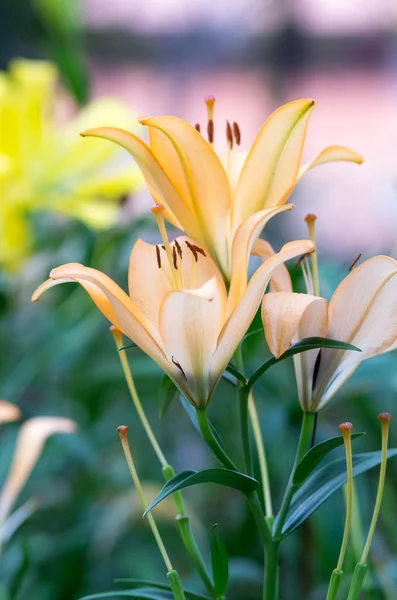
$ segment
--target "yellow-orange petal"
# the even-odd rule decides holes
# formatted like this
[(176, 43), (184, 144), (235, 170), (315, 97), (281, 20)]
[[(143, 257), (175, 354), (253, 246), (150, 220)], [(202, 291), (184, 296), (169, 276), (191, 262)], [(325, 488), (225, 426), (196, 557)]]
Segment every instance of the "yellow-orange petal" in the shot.
[[(282, 264), (274, 270), (270, 282), (270, 292), (291, 292), (293, 291), (291, 278), (285, 264)], [(261, 238), (258, 238), (253, 247), (251, 253), (254, 256), (261, 258), (262, 262), (275, 255), (276, 253), (269, 242)]]
[(299, 180), (308, 170), (320, 165), (332, 162), (344, 161), (345, 162), (352, 162), (361, 165), (364, 159), (360, 154), (346, 147), (338, 145), (333, 145), (325, 148), (312, 160), (300, 167), (297, 179)]
[(272, 114), (260, 130), (245, 161), (236, 187), (233, 214), (233, 227), (235, 231), (242, 221), (254, 213), (260, 210), (283, 204), (287, 199), (295, 184), (299, 169), (308, 122), (314, 106), (314, 101), (309, 99), (301, 99), (283, 105)]
[(15, 405), (11, 403), (1, 399), (0, 402), (0, 424), (8, 422), (16, 421), (20, 418), (21, 414), (20, 409)]

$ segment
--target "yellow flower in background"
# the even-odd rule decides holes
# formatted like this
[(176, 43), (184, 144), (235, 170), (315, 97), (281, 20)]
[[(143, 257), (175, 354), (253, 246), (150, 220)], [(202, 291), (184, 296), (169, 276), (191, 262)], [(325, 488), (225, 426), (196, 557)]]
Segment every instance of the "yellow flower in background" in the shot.
[(228, 282), (231, 275), (233, 238), (241, 225), (254, 214), (261, 210), (283, 205), (287, 200), (295, 185), (306, 171), (314, 166), (333, 161), (348, 161), (361, 163), (363, 159), (359, 154), (342, 146), (328, 146), (311, 162), (301, 166), (301, 160), (308, 122), (314, 107), (314, 101), (309, 99), (296, 100), (277, 109), (268, 119), (259, 132), (248, 153), (235, 152), (242, 140), (239, 125), (227, 123), (226, 134), (229, 150), (226, 156), (218, 157), (214, 150), (213, 98), (207, 102), (208, 112), (208, 143), (201, 134), (199, 126), (194, 127), (182, 119), (171, 116), (162, 116), (139, 119), (140, 123), (149, 127), (149, 145), (131, 133), (119, 129), (104, 127), (87, 130), (83, 135), (100, 137), (111, 140), (129, 151), (141, 169), (154, 200), (167, 208), (166, 217), (177, 227), (196, 240), (212, 255)]
[[(19, 510), (19, 516), (12, 522), (15, 513), (11, 514), (14, 503), (30, 475), (42, 452), (46, 439), (56, 433), (71, 433), (75, 431), (77, 425), (69, 419), (60, 417), (36, 417), (26, 420), (19, 429), (14, 453), (9, 471), (0, 493), (0, 546), (9, 538), (15, 528), (35, 510), (36, 504), (28, 500)], [(17, 421), (21, 416), (20, 410), (14, 405), (4, 400), (0, 400), (0, 425), (9, 422)]]
[(300, 403), (305, 412), (316, 412), (322, 409), (357, 368), (362, 361), (397, 347), (397, 261), (387, 256), (375, 256), (354, 269), (340, 284), (334, 293), (329, 303), (322, 297), (285, 291), (266, 294), (262, 304), (262, 318), (267, 342), (270, 349), (276, 358), (282, 355), (292, 343), (312, 336), (326, 337), (350, 343), (359, 348), (361, 352), (331, 349), (311, 350), (294, 356), (295, 369)]
[[(170, 244), (165, 234), (163, 238), (164, 246), (151, 245), (138, 240), (132, 249), (129, 271), (129, 296), (114, 281), (99, 271), (76, 263), (67, 264), (54, 269), (47, 280), (33, 293), (32, 300), (37, 301), (46, 290), (61, 283), (75, 281), (84, 288), (98, 308), (111, 323), (134, 342), (155, 361), (174, 382), (187, 399), (196, 407), (202, 408), (207, 405), (218, 382), (254, 317), (273, 273), (287, 260), (313, 251), (312, 241), (296, 241), (285, 244), (278, 253), (270, 253), (248, 282), (248, 263), (253, 237), (258, 236), (266, 222), (274, 215), (292, 207), (286, 206), (261, 211), (249, 219), (238, 229), (233, 244), (231, 285), (227, 291), (221, 272), (214, 261), (192, 238), (179, 237)], [(162, 217), (163, 207), (158, 206), (154, 209), (160, 222), (160, 231), (164, 231)]]
[(116, 221), (120, 199), (131, 192), (141, 181), (140, 171), (123, 168), (115, 171), (113, 160), (117, 153), (105, 144), (95, 142), (88, 148), (79, 135), (82, 129), (106, 122), (113, 126), (132, 126), (135, 120), (133, 112), (121, 102), (112, 98), (102, 98), (92, 102), (69, 119), (62, 122), (55, 113), (61, 106), (56, 102), (59, 92), (57, 88), (58, 72), (51, 62), (16, 59), (10, 63), (8, 71), (0, 74), (0, 263), (7, 267), (14, 267), (29, 251), (31, 233), (27, 219), (27, 213), (46, 210), (56, 211), (78, 219), (95, 228), (110, 227)]

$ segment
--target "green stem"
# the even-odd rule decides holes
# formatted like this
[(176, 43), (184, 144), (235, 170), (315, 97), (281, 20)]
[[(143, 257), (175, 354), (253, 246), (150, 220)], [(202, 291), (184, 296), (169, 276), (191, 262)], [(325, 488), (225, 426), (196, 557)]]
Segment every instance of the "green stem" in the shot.
[(354, 571), (351, 583), (347, 600), (357, 600), (359, 596), (367, 570), (367, 564), (357, 563)]
[(244, 461), (244, 466), (246, 474), (252, 477), (253, 475), (253, 469), (251, 447), (250, 443), (249, 420), (248, 404), (249, 400), (249, 392), (246, 386), (241, 386), (238, 388), (240, 423), (242, 444)]
[(279, 543), (273, 543), (269, 547), (265, 547), (265, 564), (264, 587), (263, 600), (278, 600), (279, 575), (278, 554), (279, 547)]
[(266, 518), (269, 522), (273, 520), (273, 511), (271, 494), (269, 474), (263, 438), (255, 403), (253, 392), (249, 393), (248, 407), (255, 443), (257, 451), (263, 488), (264, 502)]
[(329, 586), (327, 595), (326, 600), (336, 600), (338, 595), (339, 589), (342, 581), (343, 575), (343, 571), (335, 569), (332, 573)]
[(175, 600), (186, 600), (182, 585), (177, 571), (173, 570), (167, 573), (167, 577), (171, 587)]
[(294, 463), (281, 506), (277, 519), (277, 521), (274, 533), (274, 537), (278, 542), (281, 538), (282, 530), (292, 498), (296, 489), (293, 484), (293, 478), (296, 467), (306, 452), (310, 440), (314, 418), (314, 413), (303, 412), (303, 415), (301, 431)]
[(230, 459), (226, 453), (220, 445), (212, 433), (208, 419), (207, 411), (206, 407), (204, 408), (196, 408), (196, 413), (199, 426), (202, 434), (205, 440), (212, 450), (215, 455), (221, 463), (228, 469), (238, 471), (238, 469), (234, 462)]

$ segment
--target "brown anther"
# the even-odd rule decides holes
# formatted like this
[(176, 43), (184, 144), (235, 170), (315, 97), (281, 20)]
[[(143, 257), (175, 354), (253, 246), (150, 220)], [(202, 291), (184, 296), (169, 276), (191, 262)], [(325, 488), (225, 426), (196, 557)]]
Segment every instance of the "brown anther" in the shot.
[(214, 141), (214, 123), (212, 119), (208, 120), (207, 129), (208, 140), (211, 145)]
[(349, 272), (353, 270), (355, 266), (360, 259), (362, 255), (360, 252), (354, 260), (349, 267)]
[(195, 129), (199, 132), (197, 133), (201, 133), (201, 127), (199, 123), (196, 123), (195, 125)]
[(233, 122), (233, 129), (234, 137), (235, 141), (238, 146), (241, 144), (241, 132), (239, 126), (236, 122)]
[(118, 432), (120, 436), (125, 437), (127, 436), (128, 432), (128, 426), (119, 426), (117, 429)]
[(228, 120), (226, 122), (226, 136), (229, 147), (232, 148), (233, 146), (233, 135), (232, 128)]
[(186, 379), (186, 376), (179, 362), (175, 360), (173, 356), (171, 358), (173, 364), (178, 367)]
[(166, 250), (165, 245), (161, 245), (161, 248), (165, 251)]
[(172, 248), (172, 251), (173, 265), (176, 271), (178, 269), (177, 262), (177, 250), (175, 244)]
[(298, 268), (303, 260), (311, 255), (311, 253), (308, 253), (301, 255), (299, 259), (297, 261), (293, 266), (293, 268)]
[(192, 244), (186, 240), (185, 239), (185, 243), (189, 249), (192, 253), (195, 259), (195, 262), (199, 261), (198, 260), (198, 253), (199, 253), (205, 257), (206, 255), (205, 251), (201, 248), (193, 244)]
[(192, 245), (192, 246), (195, 250), (197, 252), (203, 256), (206, 257), (206, 254), (204, 250), (200, 247), (196, 245)]
[(316, 215), (312, 213), (308, 213), (305, 217), (304, 219), (306, 222), (307, 223), (314, 223), (312, 222), (316, 221), (317, 217)]
[(352, 423), (348, 422), (345, 422), (339, 425), (339, 430), (343, 433), (351, 430), (353, 427)]
[(379, 414), (378, 417), (377, 417), (379, 421), (383, 423), (386, 422), (390, 422), (392, 418), (392, 415), (389, 413), (386, 412)]
[(158, 245), (155, 246), (156, 250), (156, 255), (158, 267), (160, 270), (162, 265), (161, 261), (161, 258), (160, 249)]
[(180, 245), (176, 239), (174, 240), (174, 244), (177, 250), (179, 258), (182, 259), (182, 249)]

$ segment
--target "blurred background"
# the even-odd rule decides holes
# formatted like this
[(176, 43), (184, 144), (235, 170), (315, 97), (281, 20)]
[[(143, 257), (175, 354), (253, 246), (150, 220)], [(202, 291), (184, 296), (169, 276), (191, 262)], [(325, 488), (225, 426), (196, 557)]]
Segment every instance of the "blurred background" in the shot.
[[(328, 298), (359, 251), (365, 259), (377, 253), (396, 255), (397, 192), (397, 4), (392, 0), (217, 0), (80, 0), (14, 0), (0, 5), (0, 187), (2, 194), (0, 213), (0, 397), (20, 406), (24, 420), (35, 415), (62, 415), (76, 420), (79, 430), (76, 434), (51, 438), (17, 504), (36, 497), (40, 508), (17, 530), (3, 551), (0, 574), (2, 600), (77, 600), (85, 594), (114, 589), (117, 576), (164, 580), (164, 569), (133, 490), (116, 433), (117, 425), (128, 424), (137, 465), (151, 498), (161, 486), (161, 472), (132, 407), (108, 325), (81, 290), (69, 285), (54, 290), (37, 305), (30, 305), (30, 294), (54, 266), (67, 262), (81, 262), (104, 271), (125, 286), (130, 248), (136, 239), (157, 240), (150, 209), (151, 201), (130, 158), (102, 141), (80, 140), (77, 133), (89, 124), (115, 124), (139, 131), (135, 117), (140, 114), (175, 114), (193, 123), (206, 121), (204, 96), (216, 96), (215, 131), (223, 131), (226, 119), (238, 121), (247, 147), (268, 115), (282, 103), (300, 97), (313, 97), (318, 103), (309, 127), (305, 156), (311, 158), (326, 145), (337, 143), (352, 147), (366, 158), (362, 166), (341, 163), (324, 166), (309, 173), (293, 192), (294, 211), (271, 223), (266, 235), (277, 246), (294, 237), (306, 238), (304, 214), (316, 212), (322, 293)], [(231, 561), (230, 600), (258, 600), (262, 577), (262, 551), (243, 499), (224, 488), (203, 485), (185, 493), (201, 548), (207, 553), (209, 528), (217, 521), (225, 537)], [(335, 566), (343, 528), (343, 496), (337, 493), (284, 545), (282, 595), (285, 600), (323, 600), (330, 573)], [(318, 440), (336, 435), (339, 422), (349, 420), (368, 435), (356, 442), (356, 451), (375, 451), (381, 446), (377, 413), (394, 409), (397, 389), (396, 356), (392, 353), (364, 363), (319, 419)], [(258, 404), (274, 488), (274, 503), (278, 506), (292, 462), (301, 417), (291, 364), (281, 363), (257, 387)], [(163, 449), (176, 470), (209, 467), (213, 462), (177, 401), (162, 419), (158, 419), (160, 370), (136, 348), (127, 351), (139, 392)], [(368, 577), (363, 599), (397, 599), (397, 545), (396, 524), (397, 464), (390, 462), (384, 503), (372, 554), (373, 575)], [(211, 405), (211, 417), (236, 457), (237, 406), (234, 389), (222, 382)], [(176, 536), (172, 508), (165, 503), (156, 513), (174, 564), (192, 590), (203, 591)], [(377, 473), (372, 472), (357, 481), (364, 533), (368, 527), (376, 491)], [(19, 425), (2, 426), (0, 476), (5, 477)], [(247, 340), (245, 351), (248, 372), (269, 356), (261, 334)], [(19, 58), (49, 60), (33, 69)], [(354, 548), (350, 548), (347, 567), (355, 564)], [(216, 147), (227, 146), (222, 134), (217, 134)], [(299, 273), (293, 271), (297, 289), (303, 289)], [(392, 427), (391, 446), (397, 445), (397, 435)]]

